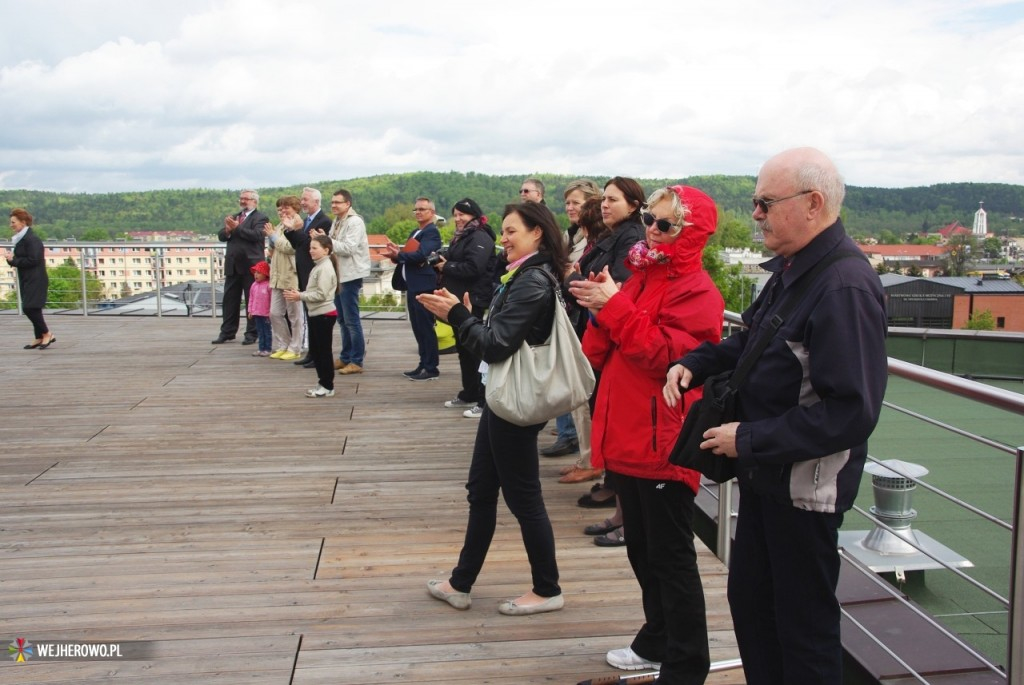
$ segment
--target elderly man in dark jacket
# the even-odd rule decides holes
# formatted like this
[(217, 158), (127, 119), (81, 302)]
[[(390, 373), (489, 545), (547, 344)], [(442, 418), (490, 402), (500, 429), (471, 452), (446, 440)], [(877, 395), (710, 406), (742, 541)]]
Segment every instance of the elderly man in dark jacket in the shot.
[[(218, 233), (219, 240), (226, 243), (224, 267), (225, 279), (222, 308), (223, 320), (219, 336), (210, 342), (220, 344), (235, 339), (238, 329), (243, 293), (247, 297), (254, 278), (250, 270), (253, 265), (265, 259), (265, 240), (264, 227), (269, 221), (268, 217), (257, 209), (259, 197), (255, 190), (242, 190), (239, 199), (240, 212), (224, 218), (224, 226)], [(248, 319), (243, 344), (252, 344), (256, 342), (255, 319)]]
[[(670, 403), (680, 400), (679, 388), (695, 387), (713, 374), (733, 368), (761, 335), (774, 335), (737, 394), (740, 420), (707, 430), (701, 447), (735, 460), (741, 497), (727, 593), (746, 677), (749, 685), (831, 685), (842, 682), (840, 607), (835, 595), (840, 565), (836, 537), (844, 515), (854, 502), (867, 454), (866, 441), (877, 423), (887, 382), (886, 315), (880, 279), (846, 233), (838, 217), (845, 188), (833, 162), (817, 149), (801, 148), (781, 153), (763, 165), (755, 188), (753, 217), (776, 257), (762, 266), (775, 274), (743, 317), (748, 328), (717, 345), (706, 343), (671, 366), (663, 394)], [(841, 251), (859, 255), (834, 261), (821, 271), (776, 333), (767, 325), (815, 265)]]

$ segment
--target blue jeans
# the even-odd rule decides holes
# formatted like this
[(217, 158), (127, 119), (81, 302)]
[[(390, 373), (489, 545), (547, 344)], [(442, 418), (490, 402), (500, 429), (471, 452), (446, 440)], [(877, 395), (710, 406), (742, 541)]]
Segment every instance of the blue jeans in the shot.
[(571, 415), (567, 413), (556, 418), (556, 428), (558, 432), (557, 441), (565, 442), (578, 439), (576, 428)]
[(272, 341), (271, 326), (269, 317), (254, 315), (253, 318), (255, 322), (257, 332), (258, 350), (268, 352), (272, 351)]
[(335, 301), (342, 342), (339, 358), (343, 365), (351, 363), (363, 367), (365, 352), (365, 342), (361, 323), (359, 307), (359, 295), (363, 282), (361, 278), (341, 283), (340, 291), (336, 294)]

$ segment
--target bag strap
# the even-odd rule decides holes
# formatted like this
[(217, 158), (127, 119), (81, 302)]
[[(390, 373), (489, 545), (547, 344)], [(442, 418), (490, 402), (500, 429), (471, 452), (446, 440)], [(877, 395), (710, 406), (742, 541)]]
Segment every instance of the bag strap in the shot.
[(846, 258), (865, 258), (863, 254), (848, 250), (840, 250), (830, 254), (819, 261), (813, 269), (800, 278), (799, 286), (789, 293), (785, 301), (777, 313), (772, 316), (768, 323), (769, 330), (763, 331), (751, 351), (732, 375), (728, 383), (728, 394), (734, 394), (749, 374), (758, 359), (775, 336), (796, 305), (815, 282), (822, 271), (833, 263)]

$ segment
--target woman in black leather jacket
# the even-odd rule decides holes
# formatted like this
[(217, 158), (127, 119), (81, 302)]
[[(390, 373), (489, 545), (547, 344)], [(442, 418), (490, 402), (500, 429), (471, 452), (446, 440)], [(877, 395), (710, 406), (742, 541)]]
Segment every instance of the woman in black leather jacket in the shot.
[[(456, 231), (447, 248), (439, 252), (440, 260), (434, 265), (441, 277), (441, 286), (461, 300), (469, 292), (473, 317), (481, 318), (490, 300), (493, 290), (491, 278), (496, 260), (495, 247), (495, 235), (479, 205), (469, 197), (456, 202), (452, 210)], [(456, 335), (455, 343), (460, 365), (462, 388), (454, 399), (445, 402), (445, 407), (467, 409), (483, 404), (483, 390), (481, 376), (479, 371), (480, 359), (466, 348)]]
[[(467, 484), (470, 509), (464, 544), (457, 564), (448, 581), (434, 580), (428, 582), (428, 593), (458, 609), (469, 609), (471, 590), (484, 563), (495, 528), (499, 490), (518, 521), (531, 566), (532, 590), (515, 599), (500, 602), (498, 612), (509, 615), (526, 615), (562, 609), (563, 599), (559, 585), (553, 533), (541, 493), (537, 437), (544, 424), (521, 427), (495, 416), (485, 405), (475, 442)], [(467, 297), (462, 303), (445, 289), (417, 296), (420, 302), (437, 317), (448, 321), (455, 329), (461, 344), (488, 363), (504, 360), (516, 352), (524, 340), (531, 344), (543, 343), (550, 335), (557, 300), (551, 280), (541, 269), (558, 279), (568, 268), (565, 242), (549, 209), (536, 202), (506, 206), (501, 241), (510, 265), (492, 302), (486, 322), (471, 313)]]

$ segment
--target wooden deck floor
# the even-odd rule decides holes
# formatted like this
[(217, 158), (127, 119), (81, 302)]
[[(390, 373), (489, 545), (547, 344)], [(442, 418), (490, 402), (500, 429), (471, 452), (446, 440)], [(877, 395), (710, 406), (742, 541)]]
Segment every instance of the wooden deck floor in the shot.
[[(0, 661), (0, 683), (125, 683), (316, 685), (323, 683), (565, 683), (618, 673), (603, 663), (606, 650), (627, 645), (642, 619), (639, 593), (622, 549), (600, 549), (580, 532), (609, 512), (574, 506), (585, 487), (556, 484), (557, 469), (573, 458), (542, 459), (546, 500), (555, 529), (566, 609), (533, 617), (505, 617), (495, 612), (498, 601), (528, 590), (529, 571), (515, 521), (502, 506), (497, 534), (468, 612), (455, 612), (426, 595), (425, 580), (446, 577), (459, 551), (466, 513), (464, 481), (476, 423), (441, 405), (457, 391), (457, 360), (444, 356), (440, 381), (410, 384), (398, 372), (416, 366), (413, 341), (405, 321), (366, 321), (369, 344), (367, 374), (338, 380), (336, 398), (310, 400), (302, 392), (315, 383), (314, 373), (288, 363), (250, 357), (253, 347), (211, 345), (218, 323), (208, 319), (50, 317), (57, 341), (49, 351), (22, 351), (31, 329), (23, 317), (0, 315), (3, 402), (0, 441), (0, 640), (153, 641), (153, 658), (145, 661), (54, 663)], [(698, 542), (708, 607), (712, 660), (737, 657), (725, 594), (725, 568)], [(741, 670), (712, 674), (710, 683), (743, 683)]]

